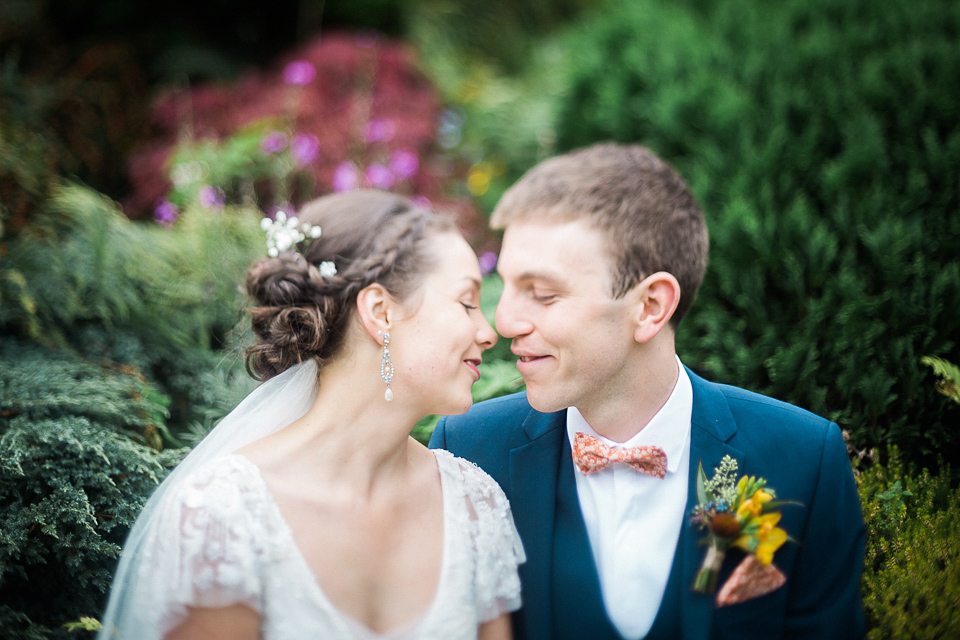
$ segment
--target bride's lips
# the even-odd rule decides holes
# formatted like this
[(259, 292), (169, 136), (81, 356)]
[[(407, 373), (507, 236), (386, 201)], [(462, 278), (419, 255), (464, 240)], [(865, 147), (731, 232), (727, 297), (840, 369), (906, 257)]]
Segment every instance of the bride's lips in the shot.
[(463, 361), (473, 372), (477, 381), (481, 377), (478, 369), (482, 361), (479, 359), (468, 359)]

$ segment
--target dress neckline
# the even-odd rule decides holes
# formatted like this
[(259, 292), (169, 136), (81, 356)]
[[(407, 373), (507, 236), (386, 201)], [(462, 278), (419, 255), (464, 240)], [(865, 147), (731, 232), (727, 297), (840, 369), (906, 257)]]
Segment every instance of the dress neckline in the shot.
[(226, 455), (225, 458), (233, 458), (254, 473), (267, 503), (275, 513), (276, 520), (299, 566), (310, 578), (310, 583), (317, 601), (328, 610), (341, 626), (352, 632), (359, 629), (368, 634), (372, 640), (391, 640), (395, 638), (405, 638), (407, 633), (416, 630), (433, 617), (449, 580), (449, 565), (451, 561), (452, 546), (450, 521), (454, 505), (452, 501), (453, 493), (445, 464), (454, 458), (445, 450), (431, 449), (436, 461), (441, 484), (442, 514), (442, 545), (440, 574), (433, 598), (421, 614), (415, 618), (383, 633), (375, 631), (365, 624), (341, 610), (330, 600), (297, 544), (292, 530), (256, 464), (244, 455), (234, 452)]

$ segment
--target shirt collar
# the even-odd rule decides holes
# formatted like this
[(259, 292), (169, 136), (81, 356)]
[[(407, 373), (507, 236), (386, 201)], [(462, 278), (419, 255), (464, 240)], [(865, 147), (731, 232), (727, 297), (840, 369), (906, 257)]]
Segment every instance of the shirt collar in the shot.
[(688, 374), (677, 357), (679, 372), (677, 381), (668, 399), (647, 425), (625, 443), (616, 443), (598, 434), (585, 420), (578, 410), (574, 407), (567, 408), (566, 420), (568, 436), (572, 448), (576, 432), (581, 432), (595, 437), (612, 447), (659, 446), (667, 455), (667, 472), (675, 472), (679, 466), (684, 454), (689, 447), (693, 399), (692, 387)]

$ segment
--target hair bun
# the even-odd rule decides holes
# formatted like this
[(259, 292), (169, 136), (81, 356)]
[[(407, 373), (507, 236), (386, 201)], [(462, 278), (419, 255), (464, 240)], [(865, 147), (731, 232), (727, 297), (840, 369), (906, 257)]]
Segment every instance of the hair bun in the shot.
[(247, 351), (247, 368), (256, 379), (266, 379), (310, 358), (320, 357), (330, 334), (330, 328), (336, 321), (340, 306), (334, 297), (325, 294), (323, 279), (318, 269), (297, 254), (267, 259), (251, 267), (246, 276), (246, 289), (257, 305), (250, 309), (252, 328), (258, 343)]
[(270, 258), (259, 263), (250, 268), (246, 277), (246, 286), (248, 293), (259, 306), (280, 306), (301, 304), (313, 301), (317, 294), (317, 279), (322, 280), (318, 271), (298, 254), (292, 254), (274, 258)]

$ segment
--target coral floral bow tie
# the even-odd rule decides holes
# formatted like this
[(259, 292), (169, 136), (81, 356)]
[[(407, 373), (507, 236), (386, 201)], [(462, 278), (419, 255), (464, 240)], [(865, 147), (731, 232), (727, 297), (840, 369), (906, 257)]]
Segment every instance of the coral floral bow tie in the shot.
[(630, 466), (641, 473), (662, 479), (666, 475), (667, 459), (666, 453), (658, 446), (646, 446), (615, 448), (611, 447), (594, 437), (577, 431), (574, 438), (573, 453), (573, 460), (577, 467), (586, 475), (599, 471), (614, 462), (619, 462)]

